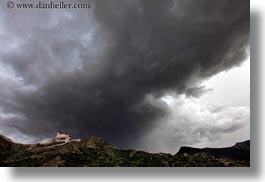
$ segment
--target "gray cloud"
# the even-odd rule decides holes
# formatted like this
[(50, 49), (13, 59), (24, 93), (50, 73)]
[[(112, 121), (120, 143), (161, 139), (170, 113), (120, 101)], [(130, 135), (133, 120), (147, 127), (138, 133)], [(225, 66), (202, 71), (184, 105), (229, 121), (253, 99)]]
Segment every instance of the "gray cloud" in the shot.
[(206, 93), (212, 90), (212, 89), (205, 88), (205, 86), (200, 86), (196, 87), (188, 88), (185, 93), (187, 96), (197, 97), (196, 98), (201, 96), (201, 95)]
[[(143, 138), (138, 147), (142, 149), (154, 152), (161, 151), (176, 153), (181, 146), (188, 146), (211, 147), (209, 146), (220, 147), (231, 146), (239, 140), (249, 139), (250, 121), (250, 111), (249, 107), (235, 106), (234, 107), (228, 106), (224, 106), (218, 109), (213, 109), (215, 106), (205, 102), (203, 97), (199, 98), (185, 97), (183, 94), (174, 98), (168, 95), (167, 101), (170, 106), (170, 111), (166, 118), (157, 123), (156, 127), (144, 138)], [(223, 139), (226, 135), (231, 136), (225, 142)], [(242, 138), (235, 137), (239, 132)]]
[(167, 116), (169, 111), (167, 105), (158, 98), (169, 92), (182, 93), (189, 93), (197, 82), (230, 68), (242, 62), (246, 55), (245, 50), (249, 43), (249, 0), (220, 1), (202, 0), (175, 1), (171, 0), (141, 1), (99, 1), (94, 2), (91, 10), (68, 11), (6, 10), (0, 11), (1, 18), (0, 45), (7, 44), (6, 49), (1, 51), (1, 64), (14, 72), (5, 73), (10, 80), (0, 82), (0, 87), (8, 90), (0, 92), (0, 107), (2, 113), (15, 115), (11, 121), (1, 121), (5, 125), (18, 130), (26, 135), (43, 138), (52, 136), (56, 130), (64, 130), (72, 134), (76, 137), (86, 137), (90, 135), (96, 135), (104, 138), (121, 147), (134, 147), (142, 137), (154, 128), (159, 121)]

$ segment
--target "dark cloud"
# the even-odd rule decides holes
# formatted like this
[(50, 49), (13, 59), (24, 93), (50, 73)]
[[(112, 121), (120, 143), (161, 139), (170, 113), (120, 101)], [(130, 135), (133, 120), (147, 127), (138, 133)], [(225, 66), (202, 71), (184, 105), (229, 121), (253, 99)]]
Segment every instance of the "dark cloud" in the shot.
[(199, 97), (203, 94), (204, 94), (208, 92), (213, 90), (211, 89), (209, 89), (204, 86), (200, 86), (196, 87), (188, 88), (185, 93), (186, 96), (191, 96), (196, 98)]
[[(76, 137), (86, 137), (90, 135), (96, 135), (104, 138), (122, 147), (132, 147), (136, 145), (137, 141), (152, 129), (160, 119), (165, 117), (168, 112), (167, 105), (158, 98), (169, 92), (184, 93), (192, 95), (197, 95), (201, 93), (201, 89), (193, 89), (197, 82), (239, 64), (246, 56), (246, 47), (249, 43), (249, 0), (222, 0), (218, 1), (204, 0), (173, 1), (169, 0), (141, 1), (117, 0), (99, 1), (93, 3), (92, 10), (68, 11), (15, 11), (11, 12), (6, 10), (2, 14), (2, 23), (6, 30), (3, 36), (7, 37), (11, 35), (14, 40), (10, 40), (11, 49), (1, 54), (1, 61), (6, 67), (10, 67), (14, 70), (13, 77), (20, 80), (20, 84), (13, 86), (5, 93), (0, 92), (1, 101), (0, 106), (3, 113), (10, 113), (17, 115), (13, 121), (6, 122), (5, 126), (13, 127), (19, 130), (24, 134), (42, 137), (52, 136), (56, 130), (64, 130), (72, 134)], [(19, 15), (23, 15), (25, 23), (28, 27), (24, 29)], [(0, 82), (1, 89), (7, 84)], [(12, 44), (18, 46), (12, 51)], [(12, 17), (13, 21), (9, 23)]]

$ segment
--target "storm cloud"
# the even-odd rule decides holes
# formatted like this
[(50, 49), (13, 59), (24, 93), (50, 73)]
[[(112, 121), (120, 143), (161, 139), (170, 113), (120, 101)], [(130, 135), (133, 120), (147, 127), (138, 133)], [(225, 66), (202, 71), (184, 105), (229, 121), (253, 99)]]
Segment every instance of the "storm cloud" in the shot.
[[(91, 9), (87, 10), (8, 10), (4, 8), (5, 2), (1, 2), (0, 21), (0, 89), (0, 126), (9, 130), (13, 129), (25, 135), (34, 137), (38, 140), (53, 136), (58, 129), (71, 133), (75, 138), (82, 138), (94, 135), (101, 137), (121, 147), (127, 148), (137, 146), (139, 141), (165, 119), (170, 111), (169, 107), (161, 98), (169, 93), (198, 97), (205, 91), (198, 83), (222, 71), (227, 70), (241, 63), (246, 57), (249, 44), (249, 36), (250, 14), (248, 0), (215, 0), (156, 0), (152, 1), (146, 0), (106, 0), (91, 1)], [(79, 3), (87, 1), (75, 1)]]

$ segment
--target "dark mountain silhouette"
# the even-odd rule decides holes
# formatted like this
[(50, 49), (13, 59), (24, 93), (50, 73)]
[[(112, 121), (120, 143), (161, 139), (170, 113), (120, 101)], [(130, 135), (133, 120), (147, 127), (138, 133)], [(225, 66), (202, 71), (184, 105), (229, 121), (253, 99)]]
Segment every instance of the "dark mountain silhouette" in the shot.
[(203, 152), (208, 153), (214, 156), (215, 157), (223, 157), (228, 159), (237, 160), (243, 160), (250, 161), (250, 140), (238, 143), (231, 147), (221, 148), (201, 148), (203, 149), (188, 147), (181, 147), (178, 153), (181, 154), (187, 153), (188, 154), (202, 153)]
[(238, 143), (232, 147), (216, 149), (207, 148), (203, 149), (199, 149), (187, 147), (182, 147), (178, 153), (174, 155), (165, 153), (148, 153), (143, 151), (129, 150), (123, 150), (116, 147), (100, 138), (92, 137), (79, 141), (73, 141), (66, 143), (62, 143), (53, 141), (46, 143), (29, 145), (20, 144), (12, 142), (10, 139), (0, 135), (0, 166), (14, 166), (33, 167), (37, 166), (50, 167), (54, 166), (65, 167), (75, 166), (90, 167), (88, 166), (95, 167), (97, 166), (102, 167), (121, 166), (128, 167), (204, 167), (222, 167), (235, 166), (246, 167), (250, 165), (249, 154), (250, 141)]

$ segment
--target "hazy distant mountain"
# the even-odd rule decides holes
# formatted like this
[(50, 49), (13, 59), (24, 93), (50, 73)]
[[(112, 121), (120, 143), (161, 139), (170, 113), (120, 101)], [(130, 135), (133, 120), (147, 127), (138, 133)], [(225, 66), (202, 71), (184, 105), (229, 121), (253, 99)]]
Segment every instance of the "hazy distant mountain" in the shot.
[(54, 142), (41, 144), (25, 145), (12, 142), (10, 139), (0, 135), (0, 166), (46, 166), (44, 167), (53, 166), (57, 166), (61, 167), (74, 166), (92, 167), (99, 166), (122, 166), (127, 167), (128, 166), (139, 167), (143, 166), (150, 167), (197, 167), (214, 167), (239, 166), (246, 167), (250, 165), (250, 141), (246, 141), (227, 148), (209, 148), (199, 149), (187, 147), (182, 147), (178, 153), (174, 155), (163, 153), (149, 153), (141, 151), (131, 150), (121, 150), (101, 139), (96, 137), (91, 137), (87, 139), (79, 141), (74, 141), (64, 144)]

